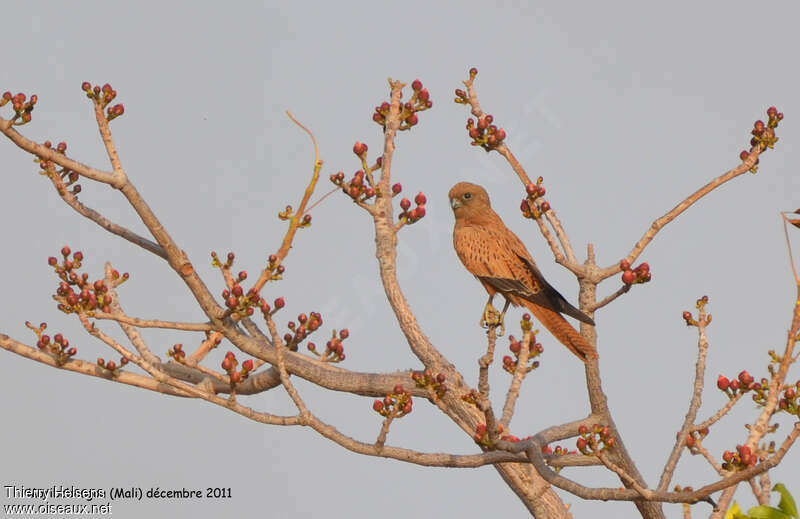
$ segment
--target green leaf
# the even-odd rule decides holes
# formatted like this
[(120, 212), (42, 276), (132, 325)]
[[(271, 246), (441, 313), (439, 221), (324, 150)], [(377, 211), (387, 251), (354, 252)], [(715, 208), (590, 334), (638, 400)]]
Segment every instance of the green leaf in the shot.
[(760, 505), (749, 509), (747, 515), (753, 519), (792, 519), (792, 517), (781, 510), (780, 509), (764, 505)]
[(739, 506), (735, 501), (732, 506), (728, 510), (725, 515), (725, 519), (748, 519), (744, 514), (742, 514)]
[(772, 490), (781, 494), (781, 499), (778, 507), (785, 513), (794, 518), (800, 517), (793, 497), (782, 483), (777, 483)]

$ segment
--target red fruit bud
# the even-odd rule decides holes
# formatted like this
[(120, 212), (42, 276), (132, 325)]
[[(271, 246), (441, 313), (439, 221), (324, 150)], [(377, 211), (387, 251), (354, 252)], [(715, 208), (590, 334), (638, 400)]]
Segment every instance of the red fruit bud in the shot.
[(407, 211), (409, 208), (411, 204), (411, 203), (407, 198), (403, 198), (400, 203), (400, 207), (405, 211)]
[(417, 205), (423, 205), (427, 202), (425, 195), (421, 192), (416, 195), (416, 196), (414, 200)]
[(284, 307), (285, 305), (285, 301), (283, 297), (279, 297), (274, 300), (274, 305), (276, 309), (279, 309)]
[(775, 117), (777, 114), (778, 113), (776, 107), (774, 106), (770, 106), (767, 110), (767, 112), (766, 112), (769, 117)]
[(745, 386), (747, 386), (751, 383), (752, 383), (754, 379), (753, 378), (745, 369), (744, 371), (740, 372), (738, 376), (739, 381)]
[(241, 380), (241, 376), (240, 372), (236, 371), (235, 371), (230, 374), (230, 381), (235, 384), (240, 382)]
[(528, 195), (536, 195), (538, 192), (538, 187), (537, 185), (533, 183), (529, 183), (526, 187), (526, 191)]
[(522, 317), (523, 320), (526, 321), (530, 321), (531, 319), (531, 315), (528, 313), (524, 313)]
[(69, 247), (68, 246), (64, 246), (61, 250), (61, 252), (62, 256), (67, 257), (70, 253), (71, 251)]
[(588, 443), (586, 439), (582, 437), (581, 437), (577, 439), (576, 444), (577, 448), (581, 451), (584, 451), (587, 447)]
[(726, 463), (729, 463), (733, 458), (733, 454), (731, 451), (725, 450), (727, 451), (724, 451), (722, 458)]
[(633, 283), (636, 277), (635, 273), (634, 272), (630, 270), (626, 270), (622, 275), (622, 282), (627, 285), (629, 285)]
[(397, 194), (399, 194), (402, 190), (402, 185), (399, 183), (397, 183), (392, 186), (392, 193), (396, 195)]
[(478, 72), (477, 68), (473, 67), (469, 70), (470, 77), (471, 76), (476, 76)]
[(731, 380), (729, 385), (730, 389), (734, 390), (735, 391), (739, 389), (740, 388), (740, 384), (738, 380), (736, 379), (732, 380)]
[(381, 114), (376, 112), (377, 113), (374, 113), (372, 117), (373, 121), (377, 122), (378, 123), (383, 123), (384, 118)]
[(377, 412), (378, 412), (382, 411), (384, 406), (382, 402), (380, 400), (376, 399), (373, 404), (373, 409)]
[(357, 155), (359, 156), (365, 153), (366, 153), (368, 148), (366, 144), (357, 141), (354, 146), (353, 148), (353, 152)]
[(412, 403), (413, 402), (409, 401), (403, 406), (402, 411), (405, 414), (409, 414), (412, 410)]
[(427, 102), (429, 99), (430, 95), (427, 89), (421, 89), (418, 94), (418, 98), (420, 101)]
[(349, 330), (347, 329), (343, 329), (339, 332), (339, 336), (341, 339), (345, 339), (349, 337)]
[(540, 208), (542, 212), (546, 212), (550, 210), (550, 205), (547, 201), (543, 201), (540, 207)]
[(422, 86), (422, 82), (418, 79), (415, 79), (412, 83), (412, 88), (414, 91), (418, 91), (421, 90)]
[(395, 394), (399, 394), (404, 393), (404, 388), (402, 384), (397, 384), (393, 389), (393, 393)]
[(436, 377), (437, 382), (441, 384), (442, 383), (446, 380), (446, 375), (443, 373), (439, 373)]
[(506, 133), (504, 129), (500, 128), (495, 132), (495, 136), (498, 141), (503, 141), (506, 137)]
[(581, 424), (578, 429), (578, 433), (581, 435), (584, 435), (588, 433), (588, 428), (585, 424)]
[(253, 367), (253, 363), (252, 359), (246, 359), (242, 364), (243, 369), (247, 371), (252, 371)]
[(222, 362), (221, 365), (222, 369), (226, 371), (226, 372), (231, 370), (233, 366), (232, 360), (226, 357)]
[(684, 311), (682, 315), (683, 319), (688, 321), (689, 320), (693, 317), (689, 311)]
[(691, 447), (690, 448), (694, 446), (696, 442), (695, 438), (693, 436), (689, 435), (686, 439), (686, 443), (687, 447)]
[(421, 205), (416, 208), (412, 211), (416, 213), (414, 217), (416, 219), (420, 219), (424, 217), (426, 213), (425, 207)]
[(418, 116), (415, 114), (417, 113), (413, 113), (407, 117), (405, 121), (410, 126), (416, 125), (418, 122)]

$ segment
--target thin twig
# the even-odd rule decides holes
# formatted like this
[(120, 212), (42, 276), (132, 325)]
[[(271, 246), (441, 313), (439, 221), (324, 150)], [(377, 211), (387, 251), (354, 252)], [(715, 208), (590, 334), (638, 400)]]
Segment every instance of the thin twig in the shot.
[(675, 443), (663, 470), (657, 489), (662, 492), (667, 488), (671, 480), (690, 431), (702, 402), (702, 392), (704, 385), (704, 378), (708, 343), (705, 332), (708, 321), (704, 305), (700, 305), (697, 322), (698, 340), (698, 351), (695, 374), (695, 379), (693, 385), (693, 392), (689, 407)]
[(510, 422), (513, 416), (516, 400), (517, 402), (522, 381), (528, 373), (528, 362), (532, 343), (535, 337), (530, 330), (526, 330), (523, 334), (520, 351), (517, 360), (517, 365), (515, 370), (507, 393), (500, 423), (508, 430), (510, 427)]

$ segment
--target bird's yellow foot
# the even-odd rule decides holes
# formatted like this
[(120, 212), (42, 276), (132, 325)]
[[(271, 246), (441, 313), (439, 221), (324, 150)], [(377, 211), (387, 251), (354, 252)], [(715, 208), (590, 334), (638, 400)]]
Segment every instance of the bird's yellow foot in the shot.
[(498, 336), (503, 336), (505, 331), (504, 324), (504, 316), (505, 312), (501, 313), (490, 303), (487, 303), (484, 310), (480, 323), (480, 326), (487, 329), (492, 328), (499, 327)]

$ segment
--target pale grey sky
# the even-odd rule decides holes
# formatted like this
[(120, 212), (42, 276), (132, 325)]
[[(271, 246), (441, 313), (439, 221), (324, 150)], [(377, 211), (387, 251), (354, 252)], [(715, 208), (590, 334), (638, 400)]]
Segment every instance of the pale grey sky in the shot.
[[(590, 240), (603, 266), (619, 261), (655, 218), (708, 180), (736, 165), (752, 125), (772, 103), (787, 114), (776, 150), (763, 155), (758, 175), (744, 175), (706, 198), (663, 231), (641, 259), (650, 263), (654, 281), (636, 288), (596, 316), (604, 384), (620, 432), (648, 483), (655, 483), (687, 408), (697, 339), (679, 315), (705, 293), (711, 298), (709, 386), (700, 415), (705, 418), (726, 401), (712, 386), (718, 374), (766, 374), (767, 350), (782, 347), (795, 298), (778, 211), (796, 209), (800, 155), (797, 3), (778, 0), (756, 9), (751, 2), (545, 2), (449, 3), (266, 4), (137, 3), (25, 4), (3, 25), (0, 89), (39, 94), (33, 123), (20, 130), (34, 140), (67, 140), (71, 157), (108, 168), (81, 82), (112, 83), (127, 112), (111, 126), (128, 175), (217, 295), (224, 285), (210, 265), (209, 251), (236, 251), (238, 267), (253, 273), (278, 246), (285, 225), (274, 216), (287, 203), (295, 204), (311, 171), (314, 156), (306, 136), (287, 120), (287, 108), (316, 133), (327, 174), (359, 169), (350, 148), (359, 139), (377, 154), (382, 136), (370, 113), (388, 95), (386, 77), (423, 80), (435, 104), (413, 131), (400, 134), (393, 173), (408, 193), (427, 193), (427, 218), (400, 233), (399, 277), (426, 334), (474, 384), (485, 337), (476, 324), (485, 300), (483, 289), (462, 268), (451, 247), (452, 216), (445, 195), (452, 184), (465, 179), (487, 186), (495, 208), (525, 242), (550, 281), (574, 303), (578, 289), (572, 277), (555, 263), (536, 226), (519, 217), (520, 185), (501, 157), (470, 147), (464, 127), (468, 112), (451, 98), (471, 65), (480, 69), (477, 84), (483, 107), (508, 131), (510, 145), (532, 176), (543, 175), (549, 198), (582, 257)], [(525, 516), (525, 510), (492, 469), (432, 469), (353, 454), (305, 429), (262, 426), (209, 404), (178, 399), (56, 370), (0, 351), (0, 483), (33, 486), (231, 487), (231, 500), (115, 502), (114, 517), (375, 517)], [(7, 296), (0, 331), (33, 345), (24, 321), (47, 321), (51, 332), (63, 331), (85, 360), (110, 353), (82, 332), (75, 320), (58, 312), (50, 297), (58, 282), (45, 261), (65, 244), (84, 251), (86, 270), (97, 277), (105, 260), (133, 277), (119, 292), (126, 309), (137, 317), (200, 321), (203, 317), (183, 284), (162, 261), (102, 231), (64, 205), (28, 157), (5, 140), (0, 145), (6, 193), (0, 212)], [(313, 211), (314, 225), (298, 234), (284, 280), (266, 293), (287, 298), (283, 322), (302, 312), (322, 311), (326, 327), (349, 327), (346, 367), (383, 372), (417, 367), (380, 292), (370, 219), (343, 196), (333, 196)], [(546, 337), (542, 368), (526, 380), (512, 431), (519, 436), (586, 415), (583, 369), (567, 351)], [(412, 414), (392, 427), (388, 442), (427, 451), (477, 452), (473, 441), (421, 401)], [(322, 392), (297, 381), (311, 408), (340, 429), (368, 442), (376, 437), (380, 424), (369, 399)], [(83, 181), (82, 200), (120, 223), (144, 229), (119, 194)], [(744, 421), (755, 416), (754, 404), (746, 400), (706, 441), (715, 456), (745, 439)], [(565, 494), (576, 516), (634, 517), (633, 505), (588, 503)], [(686, 456), (674, 482), (698, 487), (716, 477), (704, 461)], [(800, 494), (797, 447), (772, 476)], [(256, 408), (280, 414), (293, 409), (278, 390), (246, 400)], [(162, 356), (176, 341), (192, 345), (193, 336), (146, 331), (152, 349)], [(619, 485), (601, 470), (570, 469), (566, 474), (588, 484)], [(491, 378), (497, 400), (508, 379), (497, 365)], [(616, 278), (601, 286), (602, 296), (619, 288)], [(737, 496), (747, 506), (754, 504), (744, 487)], [(681, 507), (670, 505), (667, 516), (679, 517)]]

